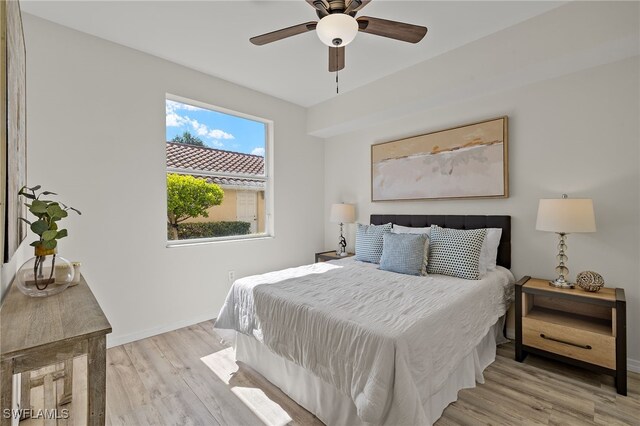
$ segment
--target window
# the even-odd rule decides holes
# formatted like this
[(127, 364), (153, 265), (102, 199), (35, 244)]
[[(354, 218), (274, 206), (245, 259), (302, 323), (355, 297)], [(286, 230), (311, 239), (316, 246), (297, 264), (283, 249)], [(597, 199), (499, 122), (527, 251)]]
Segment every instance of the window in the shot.
[(270, 148), (272, 129), (272, 122), (167, 94), (166, 106), (167, 226), (167, 237), (170, 245), (191, 242), (240, 239), (273, 235), (271, 208)]

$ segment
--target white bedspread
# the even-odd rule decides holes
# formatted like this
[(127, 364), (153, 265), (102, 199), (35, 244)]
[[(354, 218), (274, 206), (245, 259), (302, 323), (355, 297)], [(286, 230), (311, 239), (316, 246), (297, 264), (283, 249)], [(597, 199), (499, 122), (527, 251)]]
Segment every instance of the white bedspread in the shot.
[(478, 282), (437, 275), (418, 277), (382, 271), (375, 265), (345, 259), (339, 261), (314, 264), (240, 279), (233, 284), (216, 322), (216, 327), (232, 329), (255, 337), (277, 354), (304, 367), (351, 398), (361, 419), (371, 424), (427, 424), (422, 402), (438, 391), (456, 364), (476, 346), (495, 322), (505, 313), (512, 298), (514, 278), (510, 271), (500, 267)]

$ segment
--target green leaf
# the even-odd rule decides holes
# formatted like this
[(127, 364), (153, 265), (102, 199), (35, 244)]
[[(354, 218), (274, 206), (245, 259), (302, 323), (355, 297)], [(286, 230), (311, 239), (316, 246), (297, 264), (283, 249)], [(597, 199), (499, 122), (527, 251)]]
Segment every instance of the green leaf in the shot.
[(36, 191), (40, 189), (41, 187), (41, 185), (37, 185), (31, 188), (28, 188), (32, 191)]
[(58, 230), (56, 237), (56, 239), (60, 239), (66, 237), (67, 237), (68, 234), (67, 229), (63, 229), (59, 231)]
[(59, 194), (52, 192), (48, 191), (44, 191), (40, 194), (43, 195), (57, 195)]
[(30, 229), (36, 234), (40, 236), (46, 231), (47, 231), (49, 227), (46, 221), (45, 221), (41, 219), (31, 224)]
[(51, 221), (49, 225), (49, 230), (57, 230), (58, 228), (58, 226), (56, 222), (55, 221)]
[(77, 213), (78, 215), (82, 215), (82, 213), (78, 210), (74, 208), (69, 206), (68, 209), (73, 211)]
[(19, 193), (19, 195), (21, 195), (28, 199), (33, 200), (37, 199), (36, 198), (34, 195), (27, 193), (21, 193), (23, 192)]
[(45, 249), (53, 249), (57, 246), (57, 242), (54, 238), (53, 240), (44, 241), (41, 246)]
[(39, 200), (34, 200), (29, 208), (31, 212), (35, 214), (38, 213), (46, 213), (48, 209), (47, 203), (43, 202)]
[(28, 220), (24, 218), (20, 217), (18, 219), (23, 221), (29, 225), (31, 225), (31, 222)]
[(36, 240), (38, 241), (35, 241), (31, 243), (30, 242), (30, 246), (36, 247), (41, 245), (41, 241), (40, 240)]
[(44, 232), (43, 231), (42, 238), (43, 240), (47, 241), (51, 240), (56, 239), (58, 232), (59, 231), (53, 230), (48, 230)]
[(57, 203), (53, 203), (48, 206), (46, 210), (47, 214), (52, 218), (62, 218), (66, 216), (62, 213), (66, 213)]

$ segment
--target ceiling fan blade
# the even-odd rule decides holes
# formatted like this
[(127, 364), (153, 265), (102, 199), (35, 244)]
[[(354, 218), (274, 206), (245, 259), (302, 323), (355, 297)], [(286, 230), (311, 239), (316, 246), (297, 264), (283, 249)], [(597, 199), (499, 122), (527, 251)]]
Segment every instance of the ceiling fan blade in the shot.
[(356, 12), (360, 10), (366, 6), (371, 0), (351, 0), (346, 8), (344, 12), (345, 14), (349, 14), (353, 12)]
[(328, 1), (326, 0), (306, 0), (306, 2), (312, 6), (317, 11), (320, 18), (329, 15), (330, 5)]
[(250, 42), (256, 45), (262, 45), (307, 32), (315, 30), (317, 23), (318, 22), (312, 21), (305, 23), (301, 24), (278, 30), (257, 36), (250, 38)]
[(417, 43), (423, 39), (427, 32), (427, 28), (422, 26), (415, 25), (394, 21), (370, 17), (361, 17), (357, 19), (360, 31), (376, 35), (412, 43)]
[(345, 67), (345, 47), (329, 47), (329, 72), (333, 72), (341, 70)]

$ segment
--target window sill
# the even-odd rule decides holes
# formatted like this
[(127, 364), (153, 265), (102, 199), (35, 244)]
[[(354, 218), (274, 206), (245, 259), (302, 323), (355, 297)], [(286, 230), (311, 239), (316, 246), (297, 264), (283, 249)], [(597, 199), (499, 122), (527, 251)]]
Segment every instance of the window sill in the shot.
[(241, 242), (246, 241), (267, 240), (274, 239), (275, 236), (267, 234), (255, 234), (257, 235), (239, 236), (220, 237), (212, 238), (207, 238), (184, 240), (171, 240), (167, 241), (166, 247), (169, 248), (202, 245), (224, 243)]

